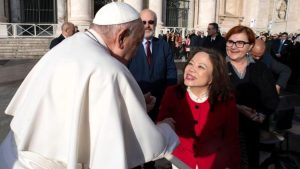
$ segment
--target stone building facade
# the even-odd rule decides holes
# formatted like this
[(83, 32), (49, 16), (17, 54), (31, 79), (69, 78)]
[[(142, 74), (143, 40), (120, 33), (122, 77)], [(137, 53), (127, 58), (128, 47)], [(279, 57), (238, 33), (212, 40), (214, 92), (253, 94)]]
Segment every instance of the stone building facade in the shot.
[[(218, 22), (222, 31), (226, 31), (236, 25), (240, 24), (248, 26), (259, 32), (263, 31), (266, 32), (277, 33), (285, 31), (295, 33), (300, 33), (300, 19), (298, 9), (300, 6), (300, 0), (117, 0), (131, 4), (134, 8), (140, 11), (145, 8), (149, 8), (156, 12), (158, 19), (158, 29), (165, 27), (185, 27), (205, 31), (209, 22)], [(20, 23), (27, 22), (24, 18), (24, 10), (30, 11), (27, 6), (25, 10), (24, 3), (31, 2), (34, 4), (39, 4), (47, 2), (52, 7), (50, 10), (44, 7), (38, 7), (39, 18), (42, 18), (41, 14), (47, 10), (48, 11), (47, 16), (51, 16), (53, 20), (47, 21), (30, 21), (33, 22), (44, 22), (61, 24), (65, 21), (71, 21), (81, 29), (87, 28), (94, 16), (96, 10), (107, 3), (111, 0), (27, 0), (0, 0), (0, 22)]]

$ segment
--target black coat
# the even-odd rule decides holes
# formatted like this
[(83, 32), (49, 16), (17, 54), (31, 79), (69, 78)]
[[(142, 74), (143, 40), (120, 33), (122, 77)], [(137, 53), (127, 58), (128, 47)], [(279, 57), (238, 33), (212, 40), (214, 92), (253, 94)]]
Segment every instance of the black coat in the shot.
[(208, 36), (205, 38), (203, 43), (202, 46), (206, 48), (212, 48), (216, 50), (221, 53), (225, 58), (226, 54), (226, 41), (221, 35), (217, 35), (214, 41), (211, 41), (211, 36)]
[(281, 40), (279, 39), (277, 40), (276, 40), (272, 43), (271, 50), (271, 55), (277, 60), (283, 63), (287, 63), (288, 58), (290, 53), (289, 54), (291, 46), (292, 45), (291, 41), (287, 40), (285, 40), (282, 46), (281, 50), (279, 54), (282, 56), (278, 57), (275, 55), (277, 54), (281, 44)]
[(275, 86), (275, 81), (271, 72), (264, 63), (260, 62), (254, 62), (256, 63), (251, 63), (247, 66), (246, 71), (245, 77), (242, 79), (239, 78), (235, 72), (232, 65), (229, 62), (228, 65), (229, 73), (231, 82), (237, 93), (236, 99), (238, 104), (247, 106), (252, 108), (256, 110), (261, 113), (268, 115), (274, 112), (279, 102), (279, 98)]
[(51, 49), (57, 45), (65, 39), (63, 35), (61, 34), (60, 36), (56, 38), (51, 41), (49, 49), (50, 48)]

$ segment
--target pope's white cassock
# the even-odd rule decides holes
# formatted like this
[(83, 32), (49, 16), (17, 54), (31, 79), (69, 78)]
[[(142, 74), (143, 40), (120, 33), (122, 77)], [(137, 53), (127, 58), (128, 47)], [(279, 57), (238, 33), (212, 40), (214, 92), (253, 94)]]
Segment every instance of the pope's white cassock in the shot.
[(16, 93), (6, 110), (6, 114), (14, 116), (10, 125), (11, 131), (0, 147), (0, 169), (18, 169), (29, 168), (38, 169), (42, 168), (53, 169), (65, 168), (72, 169), (77, 168), (79, 163), (83, 163), (93, 169), (121, 169), (130, 168), (151, 160), (172, 151), (178, 143), (178, 138), (171, 128), (166, 124), (155, 125), (150, 119), (146, 113), (145, 99), (136, 82), (126, 67), (116, 59), (111, 56), (101, 38), (92, 29), (91, 32), (79, 33), (65, 40), (47, 53), (36, 65), (28, 75)]

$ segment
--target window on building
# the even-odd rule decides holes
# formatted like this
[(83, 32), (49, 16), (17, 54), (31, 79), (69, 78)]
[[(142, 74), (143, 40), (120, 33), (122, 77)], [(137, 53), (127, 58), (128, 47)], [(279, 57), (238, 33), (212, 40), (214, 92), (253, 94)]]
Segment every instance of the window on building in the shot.
[[(109, 3), (112, 2), (112, 0), (94, 0), (94, 16), (100, 8)], [(113, 0), (113, 1), (117, 1), (118, 0)]]
[(21, 3), (21, 16), (22, 18), (21, 19), (23, 23), (55, 23), (57, 22), (56, 17), (56, 0), (22, 0)]
[(166, 25), (166, 26), (173, 27), (187, 27), (188, 25), (188, 16), (189, 4), (189, 0), (167, 0)]

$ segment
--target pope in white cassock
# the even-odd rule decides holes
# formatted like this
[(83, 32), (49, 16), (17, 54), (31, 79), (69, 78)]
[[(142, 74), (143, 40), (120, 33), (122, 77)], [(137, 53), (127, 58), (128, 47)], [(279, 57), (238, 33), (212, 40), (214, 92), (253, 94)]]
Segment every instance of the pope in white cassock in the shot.
[(81, 168), (84, 163), (85, 168), (98, 169), (120, 169), (131, 168), (153, 159), (162, 157), (172, 151), (178, 143), (178, 139), (171, 126), (171, 120), (155, 125), (147, 115), (145, 99), (136, 82), (124, 64), (132, 57), (144, 34), (143, 25), (138, 12), (126, 3), (114, 2), (105, 6), (99, 10), (88, 32), (78, 33), (59, 44), (42, 57), (25, 79), (5, 111), (6, 114), (14, 116), (10, 125), (11, 130), (0, 146), (0, 169), (72, 169)]

